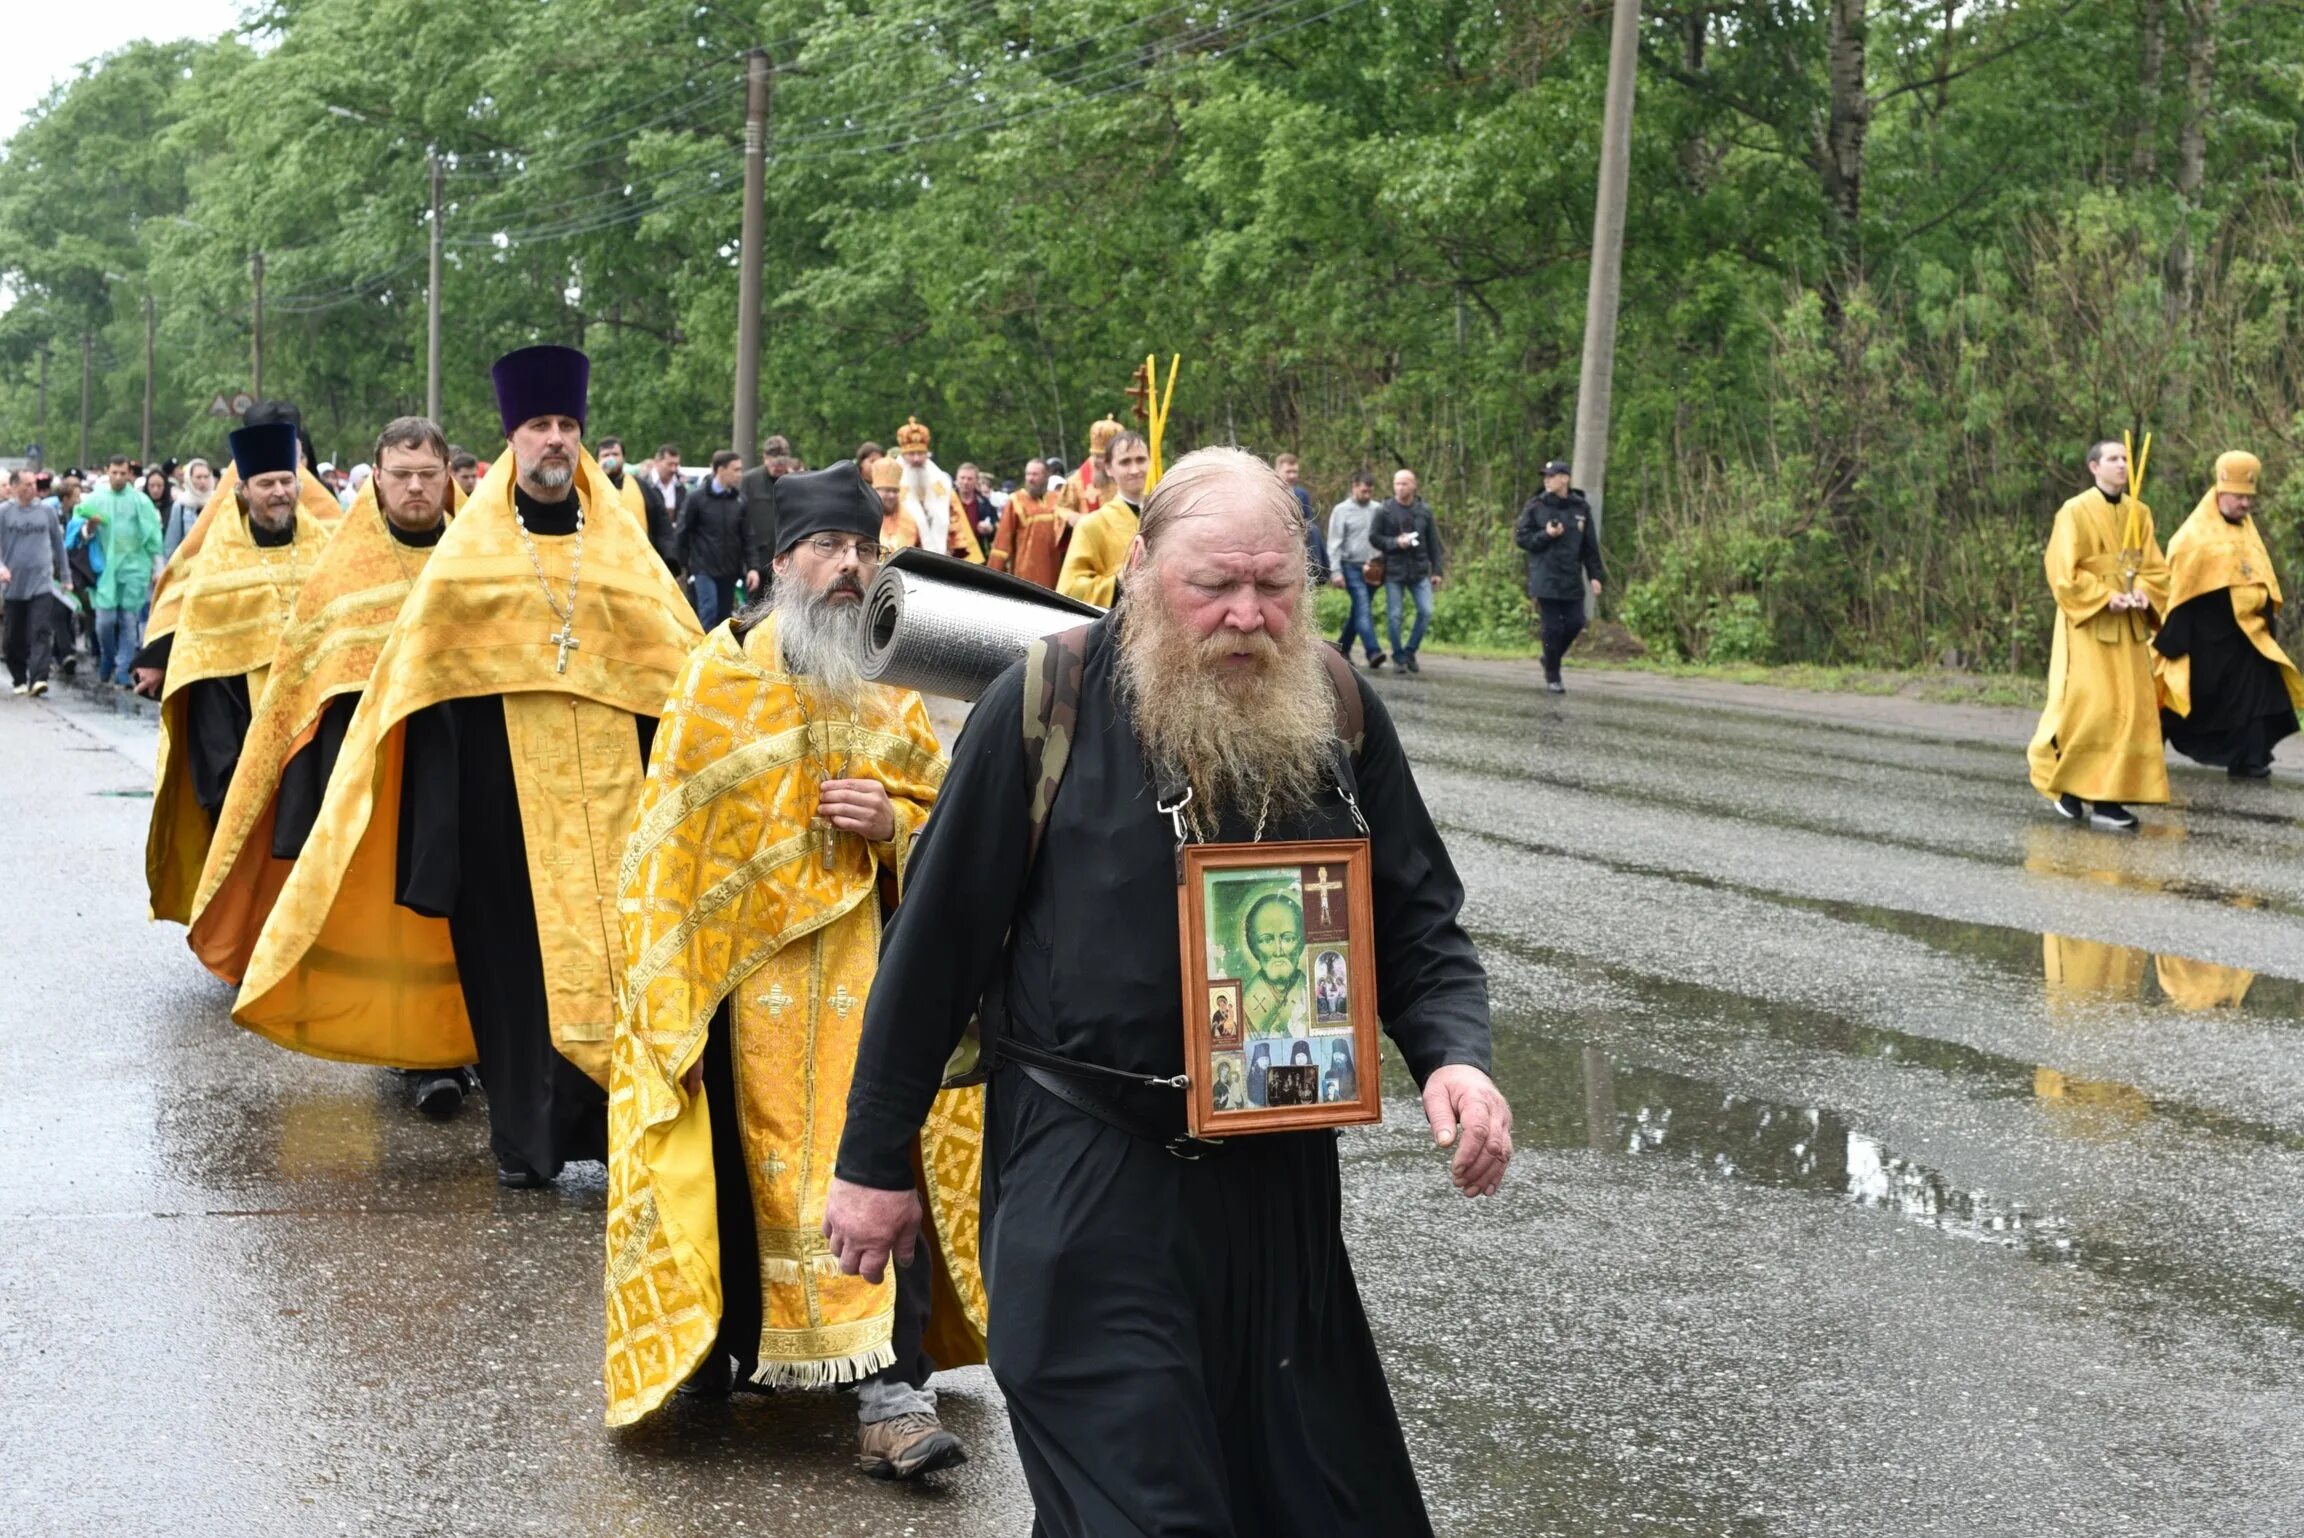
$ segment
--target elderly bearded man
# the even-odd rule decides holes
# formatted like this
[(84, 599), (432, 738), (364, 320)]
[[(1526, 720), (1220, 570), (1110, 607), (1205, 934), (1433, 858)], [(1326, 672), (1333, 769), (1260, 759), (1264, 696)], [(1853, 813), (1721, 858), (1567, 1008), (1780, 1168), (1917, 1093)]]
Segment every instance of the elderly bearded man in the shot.
[(254, 710), (261, 704), (277, 646), (298, 594), (323, 551), (329, 532), (299, 505), (299, 446), (293, 426), (276, 423), (242, 428), (230, 434), (236, 474), (231, 509), (207, 520), (198, 546), (188, 539), (170, 572), (178, 578), (173, 604), (153, 617), (154, 632), (134, 660), (135, 688), (161, 701), (160, 757), (145, 853), (152, 916), (188, 923), (217, 820), (234, 777)]
[(982, 1361), (983, 1291), (975, 1260), (983, 1095), (963, 1089), (941, 1095), (917, 1151), (938, 1233), (893, 1280), (841, 1276), (819, 1230), (885, 912), (896, 903), (914, 836), (927, 817), (946, 768), (920, 696), (863, 680), (863, 597), (879, 561), (879, 508), (851, 463), (779, 480), (772, 602), (706, 637), (668, 701), (622, 880), (627, 996), (612, 1055), (606, 1381), (612, 1425), (652, 1412), (675, 1386), (716, 1396), (736, 1381), (786, 1387), (858, 1384), (862, 1467), (880, 1477), (910, 1477), (965, 1460), (960, 1441), (941, 1427), (927, 1379), (936, 1366)]
[(947, 553), (976, 564), (983, 564), (982, 550), (952, 481), (930, 458), (931, 433), (915, 416), (896, 433), (897, 458), (901, 465), (901, 504), (919, 530), (921, 547)]
[(1407, 1538), (1432, 1532), (1341, 1240), (1337, 1139), (1322, 1131), (1233, 1138), (1194, 1161), (1169, 1152), (1184, 1125), (1178, 957), (1175, 830), (1149, 788), (1169, 785), (1195, 836), (1236, 842), (1360, 837), (1353, 796), (1371, 831), (1379, 1013), (1418, 1081), (1437, 1142), (1455, 1147), (1453, 1178), (1468, 1195), (1494, 1192), (1511, 1155), (1509, 1109), (1488, 1076), (1490, 1033), (1484, 968), (1457, 918), (1463, 892), (1379, 699), (1347, 672), (1364, 725), (1356, 747), (1340, 742), (1334, 664), (1310, 617), (1300, 507), (1267, 465), (1234, 449), (1208, 449), (1179, 460), (1148, 501), (1120, 607), (1088, 630), (1069, 760), (1045, 818), (1042, 857), (1028, 863), (1025, 666), (1010, 669), (976, 707), (913, 861), (868, 1009), (825, 1230), (844, 1267), (870, 1277), (914, 1254), (920, 1225), (910, 1152), (952, 1049), (1000, 969), (1000, 1040), (1030, 1049), (1032, 1069), (997, 1054), (986, 1128), (988, 1342), (1045, 1538), (1160, 1533)]
[(548, 1184), (568, 1161), (605, 1158), (607, 1057), (623, 974), (615, 873), (640, 793), (655, 719), (700, 633), (688, 604), (582, 443), (590, 360), (574, 349), (540, 345), (505, 355), (491, 370), (508, 444), (413, 581), (350, 725), (319, 815), (252, 954), (233, 1018), (317, 1055), (417, 1069), (480, 1063), (500, 1183), (520, 1189)]

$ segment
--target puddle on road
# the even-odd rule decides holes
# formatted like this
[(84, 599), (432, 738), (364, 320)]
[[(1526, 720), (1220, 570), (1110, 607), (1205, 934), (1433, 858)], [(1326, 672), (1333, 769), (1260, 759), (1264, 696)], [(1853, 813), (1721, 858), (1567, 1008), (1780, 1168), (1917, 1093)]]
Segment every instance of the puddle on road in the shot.
[[(1527, 1148), (1586, 1148), (1601, 1156), (1668, 1163), (1695, 1177), (1811, 1193), (1910, 1222), (1954, 1239), (2015, 1250), (2042, 1262), (2072, 1265), (2226, 1317), (2243, 1314), (2290, 1329), (2304, 1330), (2304, 1292), (2274, 1278), (2237, 1273), (2186, 1249), (2180, 1237), (2154, 1226), (2142, 1234), (2096, 1231), (2018, 1196), (1971, 1187), (1859, 1130), (1830, 1108), (1777, 1102), (1728, 1090), (1717, 1082), (1615, 1059), (1599, 1048), (1519, 1036), (1503, 1086), (1513, 1101), (1516, 1145)], [(2132, 1085), (2078, 1079), (2039, 1067), (2027, 1087), (2058, 1134), (2090, 1141), (2116, 1141), (2158, 1112)]]

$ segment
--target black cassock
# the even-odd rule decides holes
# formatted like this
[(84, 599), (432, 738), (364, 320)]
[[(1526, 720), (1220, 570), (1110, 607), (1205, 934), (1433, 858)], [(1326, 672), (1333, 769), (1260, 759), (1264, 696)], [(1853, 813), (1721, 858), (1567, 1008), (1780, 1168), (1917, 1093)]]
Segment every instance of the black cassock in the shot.
[[(518, 796), (500, 695), (490, 694), (445, 701), (411, 713), (405, 723), (395, 899), (402, 907), (447, 921), (489, 1104), (492, 1146), (501, 1166), (552, 1177), (568, 1162), (606, 1158), (605, 1092), (557, 1051), (550, 1038), (548, 1002)], [(522, 502), (527, 525), (535, 534), (573, 534), (576, 504), (572, 498), (562, 507)], [(645, 763), (656, 719), (636, 716), (636, 750)]]
[(2208, 765), (2253, 768), (2270, 764), (2274, 744), (2298, 730), (2298, 718), (2277, 666), (2259, 652), (2237, 622), (2228, 588), (2205, 593), (2177, 607), (2154, 639), (2154, 648), (2173, 659), (2190, 655), (2192, 708), (2189, 717), (2161, 710), (2164, 737), (2187, 757)]
[[(1332, 1131), (1245, 1136), (1194, 1163), (1063, 1103), (1008, 1065), (991, 1081), (984, 1190), (990, 1365), (1004, 1392), (1044, 1538), (1200, 1535), (1276, 1538), (1411, 1538), (1431, 1531), (1341, 1237), (1338, 1144)], [(1156, 807), (1135, 731), (1113, 697), (1114, 653), (1105, 622), (1091, 639), (1075, 742), (1037, 866), (1027, 874), (1022, 668), (1011, 669), (975, 708), (912, 860), (870, 998), (837, 1173), (882, 1190), (911, 1186), (910, 1148), (947, 1058), (996, 965), (1005, 964), (1010, 1030), (1066, 1057), (1148, 1074), (1180, 1074), (1183, 1066), (1173, 827)], [(1457, 918), (1463, 892), (1379, 700), (1363, 687), (1367, 728), (1354, 776), (1372, 835), (1381, 1018), (1419, 1081), (1447, 1063), (1489, 1067), (1486, 975)], [(1331, 796), (1305, 815), (1265, 831), (1271, 840), (1359, 836), (1342, 798)], [(1125, 1091), (1181, 1133), (1182, 1095), (1150, 1088)]]

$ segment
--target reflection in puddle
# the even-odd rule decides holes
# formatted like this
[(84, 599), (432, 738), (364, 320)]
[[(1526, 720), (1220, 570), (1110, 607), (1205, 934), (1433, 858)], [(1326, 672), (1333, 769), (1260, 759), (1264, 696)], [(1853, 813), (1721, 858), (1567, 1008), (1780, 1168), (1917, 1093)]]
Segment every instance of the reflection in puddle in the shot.
[[(2138, 948), (2048, 933), (2042, 937), (2043, 977), (2051, 1010), (2061, 1013), (2076, 1005), (2107, 1002), (2166, 1003), (2190, 1013), (2241, 1007), (2257, 978), (2254, 972), (2195, 959), (2152, 954)], [(2157, 999), (2146, 997), (2147, 968), (2157, 983)]]
[(2019, 1200), (1958, 1186), (1942, 1174), (1849, 1127), (1837, 1114), (1823, 1108), (1780, 1105), (1720, 1090), (1716, 1085), (1657, 1070), (1612, 1064), (1594, 1048), (1580, 1051), (1586, 1144), (1635, 1157), (1680, 1161), (1707, 1178), (1737, 1180), (1772, 1187), (1821, 1191), (1964, 1239), (2036, 1249), (2060, 1258), (2075, 1253), (2067, 1222), (2035, 1211)]

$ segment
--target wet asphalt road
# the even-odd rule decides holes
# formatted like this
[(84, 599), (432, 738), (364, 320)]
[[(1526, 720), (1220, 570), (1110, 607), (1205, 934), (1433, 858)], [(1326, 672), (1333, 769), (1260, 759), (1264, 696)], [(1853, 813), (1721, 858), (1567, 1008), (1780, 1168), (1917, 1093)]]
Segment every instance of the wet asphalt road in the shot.
[[(1949, 1535), (2304, 1534), (2304, 767), (2294, 746), (2269, 786), (2179, 768), (2177, 802), (2128, 839), (2060, 826), (2022, 782), (2023, 713), (1587, 675), (1550, 700), (1516, 667), (1434, 662), (1423, 679), (1382, 680), (1471, 893), (1467, 916), (1493, 968), (1500, 1078), (1517, 1107), (1521, 1153), (1502, 1197), (1471, 1205), (1450, 1194), (1397, 1071), (1386, 1125), (1347, 1136), (1348, 1233), (1438, 1527), (1453, 1534)], [(849, 1472), (851, 1411), (833, 1395), (676, 1408), (635, 1435), (599, 1426), (601, 1174), (590, 1166), (546, 1194), (497, 1191), (477, 1110), (442, 1128), (400, 1109), (380, 1074), (292, 1057), (238, 1031), (174, 928), (144, 924), (140, 872), (151, 728), (77, 704), (0, 699), (0, 777), (11, 937), (0, 1008), (0, 1415), (9, 1533), (1024, 1534), (1030, 1523), (994, 1388), (980, 1372), (954, 1375), (944, 1404), (977, 1460), (928, 1490), (879, 1487)]]

